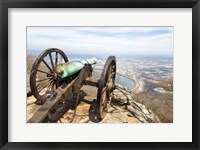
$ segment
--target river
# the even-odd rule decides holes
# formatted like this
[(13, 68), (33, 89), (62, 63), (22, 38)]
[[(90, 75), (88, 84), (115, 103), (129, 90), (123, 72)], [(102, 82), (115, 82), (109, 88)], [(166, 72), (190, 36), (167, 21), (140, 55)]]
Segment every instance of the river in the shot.
[[(135, 87), (135, 83), (134, 80), (131, 79), (123, 75), (117, 73), (115, 83), (125, 87), (129, 89), (130, 90), (131, 90)], [(92, 75), (93, 73), (93, 77), (98, 78), (100, 78), (101, 72), (101, 70), (94, 69)]]

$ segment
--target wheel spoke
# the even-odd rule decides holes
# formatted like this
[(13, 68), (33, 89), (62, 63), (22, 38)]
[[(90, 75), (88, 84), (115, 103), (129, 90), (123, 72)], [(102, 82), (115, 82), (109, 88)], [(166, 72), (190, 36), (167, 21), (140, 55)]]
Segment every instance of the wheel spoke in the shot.
[(42, 87), (39, 91), (38, 89), (38, 93), (39, 93), (45, 88), (49, 85), (49, 82), (50, 84), (52, 80), (48, 80), (50, 81), (46, 81), (48, 82), (43, 86)]
[(104, 87), (102, 91), (102, 96), (104, 93), (107, 89), (107, 87)]
[(102, 105), (101, 103), (103, 110), (104, 110), (106, 106), (108, 101), (107, 100), (107, 93), (104, 93), (102, 96)]
[(54, 90), (55, 84), (55, 82), (53, 82), (51, 90), (51, 95), (52, 95)]
[(63, 58), (61, 54), (60, 57), (61, 55), (59, 62), (59, 64), (62, 64)]
[(51, 72), (53, 72), (49, 65), (48, 65), (44, 59), (42, 59), (43, 62)]
[(58, 52), (56, 52), (55, 65), (56, 68), (58, 61)]
[(106, 78), (107, 82), (110, 80), (112, 71), (112, 67), (111, 69), (112, 66), (109, 66), (106, 77), (108, 78)]
[(110, 93), (108, 91), (106, 94), (107, 98), (107, 102), (111, 101), (110, 100)]
[(45, 74), (52, 76), (54, 75), (47, 72), (37, 69), (36, 71), (38, 71)]
[(51, 62), (52, 68), (54, 71), (54, 65), (51, 53), (49, 53), (50, 60)]
[(108, 81), (109, 83), (111, 79), (112, 80), (115, 74), (115, 72), (112, 72), (109, 77), (109, 81)]
[(46, 79), (36, 80), (36, 84), (38, 82), (41, 82), (47, 80), (52, 79), (52, 77), (47, 77)]
[(104, 85), (106, 85), (109, 80), (110, 72), (110, 67), (109, 67), (106, 73), (106, 77), (104, 79)]
[(44, 97), (45, 99), (50, 89), (51, 85), (53, 82), (52, 80), (50, 83), (51, 84), (49, 84), (47, 89), (44, 95)]

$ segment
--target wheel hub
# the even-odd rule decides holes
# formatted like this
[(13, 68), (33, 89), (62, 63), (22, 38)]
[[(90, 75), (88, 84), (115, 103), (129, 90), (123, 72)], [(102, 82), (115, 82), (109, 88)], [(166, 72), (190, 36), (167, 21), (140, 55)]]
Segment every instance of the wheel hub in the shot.
[(55, 73), (53, 77), (54, 81), (57, 81), (58, 77), (59, 76)]
[(112, 80), (111, 81), (107, 83), (107, 88), (110, 93), (113, 89), (114, 87)]

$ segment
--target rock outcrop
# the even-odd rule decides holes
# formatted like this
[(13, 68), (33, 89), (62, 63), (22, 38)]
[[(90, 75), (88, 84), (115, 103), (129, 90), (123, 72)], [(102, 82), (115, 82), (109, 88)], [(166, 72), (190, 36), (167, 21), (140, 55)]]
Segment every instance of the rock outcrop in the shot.
[[(96, 94), (94, 91), (97, 91), (92, 87), (86, 86), (88, 87), (83, 87), (82, 90), (88, 95), (84, 97), (84, 98), (75, 109), (70, 109), (56, 122), (63, 123), (159, 123), (160, 121), (157, 116), (155, 116), (151, 110), (147, 108), (143, 105), (139, 103), (135, 102), (132, 93), (128, 91), (122, 87), (118, 86), (118, 88), (114, 90), (114, 98), (109, 108), (105, 118), (103, 120), (99, 120), (96, 118), (94, 110), (95, 110)], [(41, 106), (35, 104), (35, 99), (32, 95), (31, 97), (27, 97), (27, 121)]]
[(146, 106), (139, 103), (134, 100), (133, 93), (130, 91), (123, 88), (124, 87), (117, 86), (117, 88), (114, 92), (115, 97), (114, 98), (112, 102), (112, 103), (116, 105), (118, 104), (120, 108), (129, 112), (128, 116), (130, 116), (137, 119), (139, 122), (144, 123), (156, 123), (160, 122), (159, 118), (149, 109)]

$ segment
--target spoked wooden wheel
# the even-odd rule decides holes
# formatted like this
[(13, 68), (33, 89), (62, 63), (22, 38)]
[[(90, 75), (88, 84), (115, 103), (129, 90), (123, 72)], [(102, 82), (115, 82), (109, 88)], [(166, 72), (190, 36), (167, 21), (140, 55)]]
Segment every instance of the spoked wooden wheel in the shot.
[(113, 92), (115, 84), (116, 70), (116, 60), (115, 56), (109, 56), (104, 66), (99, 82), (98, 86), (97, 99), (96, 114), (99, 119), (103, 119), (105, 116), (108, 109), (108, 107), (110, 103), (113, 96)]
[(68, 59), (64, 52), (60, 50), (55, 48), (51, 48), (44, 51), (38, 56), (32, 67), (31, 73), (30, 76), (30, 87), (32, 92), (36, 99), (41, 101), (44, 102), (45, 102), (47, 98), (53, 95), (55, 89), (59, 87), (62, 83), (62, 79), (55, 73), (55, 69), (58, 64), (62, 64), (63, 63), (68, 62)]

